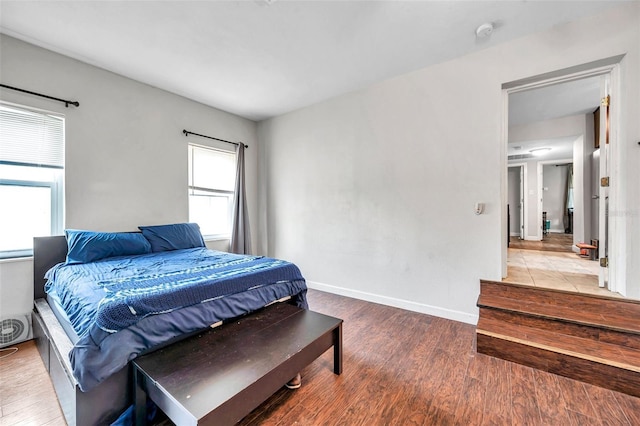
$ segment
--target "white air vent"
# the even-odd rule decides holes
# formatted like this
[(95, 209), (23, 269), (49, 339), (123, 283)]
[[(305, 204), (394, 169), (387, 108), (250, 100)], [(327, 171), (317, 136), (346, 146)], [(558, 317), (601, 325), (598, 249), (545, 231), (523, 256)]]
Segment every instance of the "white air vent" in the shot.
[(526, 154), (509, 155), (508, 157), (509, 162), (510, 160), (527, 159), (534, 158), (534, 155), (528, 153)]
[(0, 320), (0, 348), (11, 345), (16, 344), (31, 338), (32, 334), (31, 329), (30, 315), (17, 315), (17, 316)]

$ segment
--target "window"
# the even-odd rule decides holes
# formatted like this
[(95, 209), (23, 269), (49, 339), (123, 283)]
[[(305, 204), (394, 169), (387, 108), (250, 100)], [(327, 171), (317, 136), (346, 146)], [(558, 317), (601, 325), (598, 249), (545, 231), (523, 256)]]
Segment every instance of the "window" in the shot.
[(32, 254), (33, 236), (45, 236), (61, 234), (63, 230), (64, 132), (64, 117), (59, 115), (4, 103), (0, 103), (0, 207), (0, 258), (27, 256)]
[(231, 233), (236, 167), (236, 153), (232, 152), (189, 144), (189, 221), (198, 223), (205, 238), (229, 238)]

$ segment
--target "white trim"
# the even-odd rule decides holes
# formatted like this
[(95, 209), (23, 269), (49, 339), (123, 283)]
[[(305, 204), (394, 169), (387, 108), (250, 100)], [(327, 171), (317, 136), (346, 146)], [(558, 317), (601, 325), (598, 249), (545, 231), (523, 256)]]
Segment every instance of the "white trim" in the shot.
[(533, 88), (537, 88), (559, 83), (571, 81), (594, 76), (606, 74), (619, 64), (626, 54), (615, 56), (555, 71), (502, 84), (502, 88), (513, 93), (526, 90)]
[(537, 231), (536, 236), (539, 241), (543, 239), (542, 219), (543, 205), (543, 166), (542, 162), (536, 162), (537, 172), (537, 179), (536, 177), (537, 185), (536, 192), (537, 196), (536, 203), (536, 211), (537, 225), (536, 227)]
[[(598, 258), (600, 259), (606, 256), (607, 251), (611, 250), (610, 241), (610, 229), (611, 221), (607, 222), (606, 215), (607, 217), (606, 208), (610, 211), (611, 201), (609, 198), (610, 193), (609, 188), (599, 185), (598, 190), (599, 199), (598, 222), (598, 227), (599, 231), (598, 236), (599, 241)], [(599, 149), (600, 153), (599, 158), (599, 178), (606, 176), (610, 176), (611, 153), (610, 144), (606, 143), (607, 126), (606, 126), (607, 116), (606, 111), (601, 108), (600, 113), (599, 139), (600, 141)], [(600, 266), (598, 275), (599, 287), (604, 288), (606, 287), (611, 288), (608, 268)], [(602, 99), (611, 94), (610, 88), (611, 82), (611, 75), (603, 77), (600, 87), (600, 98)], [(610, 106), (609, 113), (612, 108)], [(614, 141), (610, 138), (610, 142)]]
[(528, 209), (528, 203), (526, 202), (526, 198), (528, 190), (529, 185), (528, 180), (528, 164), (524, 163), (522, 167), (522, 173), (521, 173), (523, 181), (521, 185), (521, 189), (522, 209), (523, 210), (522, 215), (523, 227), (521, 232), (522, 238), (526, 238), (529, 226), (528, 223), (529, 218)]
[(24, 109), (37, 113), (47, 115), (51, 115), (64, 120), (66, 125), (66, 118), (65, 114), (55, 111), (38, 108), (18, 103), (10, 102), (4, 100), (0, 100), (0, 104), (3, 104), (8, 106), (13, 107)]
[(457, 311), (448, 309), (401, 299), (340, 287), (307, 280), (307, 284), (308, 288), (348, 297), (411, 311), (439, 317), (469, 324), (476, 325), (478, 321), (478, 315), (469, 314), (465, 312)]
[(621, 211), (622, 204), (621, 199), (621, 185), (620, 162), (621, 156), (619, 132), (621, 128), (620, 120), (621, 104), (620, 99), (622, 95), (619, 63), (615, 63), (609, 72), (610, 96), (611, 94), (610, 116), (609, 173), (612, 184), (609, 190), (609, 253), (608, 289), (626, 296), (627, 292), (626, 271), (626, 241), (628, 237), (625, 224), (621, 216), (616, 213)]
[[(548, 165), (563, 164), (569, 163), (573, 164), (574, 160), (571, 158), (567, 159), (560, 159), (548, 160), (538, 161), (538, 164)], [(579, 137), (581, 136), (577, 136), (575, 137)]]
[(231, 237), (229, 234), (221, 234), (219, 235), (203, 235), (203, 239), (205, 242), (210, 241), (222, 241), (227, 240), (225, 241), (230, 241)]
[(22, 257), (18, 257), (0, 258), (0, 264), (7, 263), (15, 263), (28, 261), (32, 262), (33, 260), (33, 256), (26, 256)]
[[(500, 140), (500, 160), (502, 166), (500, 170), (500, 181), (501, 195), (500, 193), (501, 207), (499, 210), (501, 212), (500, 228), (501, 254), (500, 273), (502, 278), (507, 278), (507, 271), (508, 247), (506, 238), (507, 228), (507, 214), (504, 206), (508, 205), (508, 157), (507, 153), (508, 147), (508, 139), (509, 93), (509, 89), (502, 89), (502, 118)], [(525, 231), (525, 240), (527, 235)]]

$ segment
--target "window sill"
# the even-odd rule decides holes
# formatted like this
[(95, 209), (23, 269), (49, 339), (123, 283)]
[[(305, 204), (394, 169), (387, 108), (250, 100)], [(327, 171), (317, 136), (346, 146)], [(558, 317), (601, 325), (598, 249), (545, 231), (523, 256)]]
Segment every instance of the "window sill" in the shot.
[(212, 241), (223, 241), (225, 240), (230, 241), (231, 237), (230, 235), (213, 235), (209, 236), (203, 236), (203, 238), (205, 242)]
[(15, 255), (11, 257), (0, 257), (0, 264), (7, 263), (14, 263), (27, 261), (31, 261), (33, 260), (33, 256), (34, 255), (30, 254), (29, 255), (19, 256)]

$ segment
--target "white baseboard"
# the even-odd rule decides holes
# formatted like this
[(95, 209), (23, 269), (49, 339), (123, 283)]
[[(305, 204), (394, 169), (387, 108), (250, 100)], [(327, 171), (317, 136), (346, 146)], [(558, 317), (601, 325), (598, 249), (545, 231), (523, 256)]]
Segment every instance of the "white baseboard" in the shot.
[(312, 281), (307, 281), (307, 286), (312, 289), (362, 300), (425, 314), (465, 323), (476, 325), (478, 321), (478, 315), (424, 304), (375, 294), (321, 283)]

